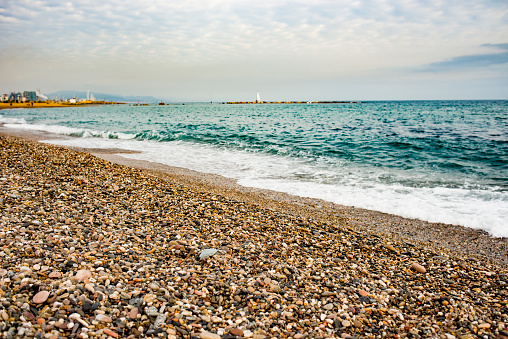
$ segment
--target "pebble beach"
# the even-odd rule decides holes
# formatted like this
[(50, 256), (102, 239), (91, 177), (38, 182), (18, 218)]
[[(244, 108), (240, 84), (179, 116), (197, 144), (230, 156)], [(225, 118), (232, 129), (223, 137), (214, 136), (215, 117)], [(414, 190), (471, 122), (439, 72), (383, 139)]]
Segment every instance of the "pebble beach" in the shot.
[(76, 150), (49, 145), (0, 133), (0, 338), (296, 338), (508, 338), (507, 239), (490, 237), (486, 232), (449, 225), (436, 224), (265, 192), (246, 191), (214, 183), (221, 178), (191, 179), (186, 173), (108, 162), (108, 152)]

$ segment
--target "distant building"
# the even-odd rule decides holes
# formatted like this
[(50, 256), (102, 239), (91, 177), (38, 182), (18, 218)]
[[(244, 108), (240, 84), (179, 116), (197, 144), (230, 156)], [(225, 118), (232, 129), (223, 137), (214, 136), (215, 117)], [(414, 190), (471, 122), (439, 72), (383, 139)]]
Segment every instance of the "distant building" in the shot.
[(35, 91), (24, 91), (23, 93), (24, 101), (38, 101), (37, 94)]
[(24, 95), (20, 92), (11, 92), (11, 93), (9, 97), (9, 101), (20, 102), (24, 101), (22, 100)]

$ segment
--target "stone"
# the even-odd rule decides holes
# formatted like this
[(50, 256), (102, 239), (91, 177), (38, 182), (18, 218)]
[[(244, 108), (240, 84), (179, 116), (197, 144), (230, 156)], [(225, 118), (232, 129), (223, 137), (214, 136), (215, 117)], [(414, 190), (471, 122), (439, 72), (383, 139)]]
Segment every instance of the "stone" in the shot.
[(165, 324), (167, 316), (164, 314), (159, 314), (154, 322), (154, 327), (156, 327), (156, 328), (160, 327), (164, 324)]
[(359, 295), (363, 297), (367, 297), (369, 295), (367, 291), (360, 289), (359, 288), (358, 293)]
[(53, 271), (47, 276), (52, 279), (57, 279), (61, 277), (62, 275), (62, 273), (58, 271)]
[(40, 291), (33, 297), (32, 301), (37, 304), (40, 304), (45, 302), (48, 298), (50, 294), (50, 292), (48, 291)]
[(118, 333), (115, 332), (109, 329), (105, 329), (103, 330), (104, 334), (105, 334), (112, 337), (117, 338), (119, 337)]
[(417, 263), (413, 263), (411, 266), (411, 268), (419, 273), (426, 273), (426, 271), (425, 267), (422, 266)]
[(137, 318), (139, 313), (139, 309), (136, 307), (135, 307), (131, 309), (129, 313), (129, 318), (131, 319), (135, 319)]
[(158, 309), (156, 307), (152, 306), (145, 308), (145, 313), (149, 316), (158, 316), (159, 314)]
[(218, 252), (218, 250), (216, 249), (210, 248), (212, 249), (205, 249), (200, 252), (199, 257), (202, 260), (206, 259), (212, 256)]
[(323, 309), (328, 310), (332, 310), (334, 306), (332, 303), (330, 303), (325, 305), (324, 304)]
[(230, 330), (229, 333), (235, 336), (238, 336), (243, 337), (244, 333), (245, 332), (241, 329), (237, 328), (234, 328)]
[(110, 323), (112, 322), (112, 318), (106, 315), (102, 314), (97, 314), (96, 316), (96, 320), (104, 323)]
[(220, 335), (209, 332), (201, 332), (199, 337), (201, 338), (199, 339), (221, 339), (221, 337)]
[(76, 272), (75, 279), (79, 281), (84, 281), (82, 280), (89, 279), (91, 276), (91, 271), (83, 269)]

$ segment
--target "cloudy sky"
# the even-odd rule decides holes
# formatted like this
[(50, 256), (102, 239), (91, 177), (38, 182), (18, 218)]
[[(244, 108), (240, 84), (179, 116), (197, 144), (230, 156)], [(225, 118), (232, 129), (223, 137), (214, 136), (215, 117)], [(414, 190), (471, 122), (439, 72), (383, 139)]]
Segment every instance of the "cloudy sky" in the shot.
[(0, 93), (40, 88), (44, 94), (59, 90), (78, 90), (126, 95), (151, 95), (164, 99), (198, 101), (254, 100), (258, 89), (263, 100), (349, 100), (416, 99), (508, 99), (508, 0), (258, 0), (254, 1), (234, 0), (76, 0), (70, 1), (48, 0), (0, 0)]

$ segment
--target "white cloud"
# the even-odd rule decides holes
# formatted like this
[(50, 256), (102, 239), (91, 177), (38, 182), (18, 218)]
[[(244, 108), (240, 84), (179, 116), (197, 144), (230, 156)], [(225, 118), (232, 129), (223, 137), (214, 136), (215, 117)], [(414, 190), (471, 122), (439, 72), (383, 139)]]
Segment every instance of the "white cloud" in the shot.
[[(18, 44), (30, 45), (39, 57), (47, 55), (46, 59), (60, 59), (62, 65), (73, 64), (94, 74), (112, 64), (121, 65), (125, 68), (142, 67), (147, 77), (171, 76), (175, 74), (200, 79), (194, 70), (208, 70), (205, 74), (218, 74), (233, 70), (239, 77), (243, 75), (269, 79), (295, 79), (295, 71), (303, 79), (333, 79), (402, 67), (409, 67), (433, 63), (463, 55), (480, 54), (480, 45), (487, 43), (505, 43), (508, 35), (508, 4), (500, 1), (454, 0), (439, 2), (421, 0), (319, 1), (284, 1), (260, 0), (255, 2), (242, 0), (184, 1), (152, 0), (148, 1), (118, 0), (93, 1), (89, 0), (62, 1), (52, 0), (4, 0), (0, 5), (0, 50)], [(121, 77), (119, 70), (110, 77)]]

